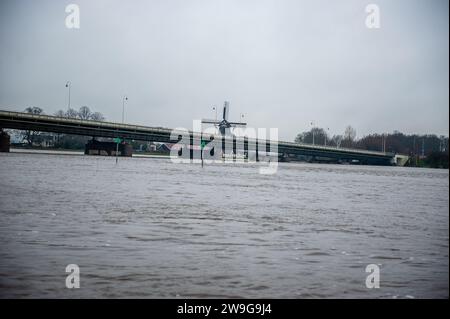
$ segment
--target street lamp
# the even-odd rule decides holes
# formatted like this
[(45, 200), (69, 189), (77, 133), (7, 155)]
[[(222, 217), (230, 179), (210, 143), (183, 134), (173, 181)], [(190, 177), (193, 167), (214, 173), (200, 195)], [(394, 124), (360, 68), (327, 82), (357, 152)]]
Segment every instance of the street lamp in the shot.
[(123, 103), (122, 107), (123, 105), (122, 112), (122, 125), (124, 122), (124, 111), (125, 101), (129, 100), (128, 99), (128, 98), (125, 94), (123, 97), (122, 105)]
[(217, 109), (214, 105), (213, 107), (213, 111), (215, 111), (215, 121), (217, 121)]
[(327, 132), (329, 132), (329, 128), (327, 128), (327, 130), (325, 133), (325, 144), (324, 142), (325, 146), (327, 146), (327, 135), (328, 133)]
[(69, 116), (70, 104), (71, 88), (71, 82), (69, 81), (67, 81), (65, 87), (68, 88), (68, 114)]
[(422, 155), (422, 158), (424, 158), (425, 154), (425, 138), (422, 138), (422, 153), (421, 151)]
[(312, 133), (312, 144), (315, 145), (315, 135), (314, 128), (315, 124), (314, 121), (311, 121), (310, 124), (312, 127), (312, 131), (311, 129)]

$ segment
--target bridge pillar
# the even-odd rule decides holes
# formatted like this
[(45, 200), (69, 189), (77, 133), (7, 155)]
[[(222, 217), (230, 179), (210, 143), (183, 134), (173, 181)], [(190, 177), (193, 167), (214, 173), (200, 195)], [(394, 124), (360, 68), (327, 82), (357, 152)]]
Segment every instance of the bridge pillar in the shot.
[(255, 149), (256, 154), (254, 155), (256, 155), (255, 160), (256, 158), (256, 162), (259, 162), (259, 152), (258, 143), (258, 139), (256, 139), (256, 151)]
[(0, 152), (10, 152), (10, 136), (2, 129), (0, 129)]
[(278, 158), (279, 156), (279, 162), (290, 162), (290, 158), (289, 158), (288, 154), (284, 153), (279, 153)]

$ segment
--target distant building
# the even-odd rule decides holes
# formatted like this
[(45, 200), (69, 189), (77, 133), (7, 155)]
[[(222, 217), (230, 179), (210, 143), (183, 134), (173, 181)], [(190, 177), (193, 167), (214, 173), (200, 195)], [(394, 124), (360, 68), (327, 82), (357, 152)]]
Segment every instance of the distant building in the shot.
[(153, 152), (157, 151), (157, 145), (153, 142), (149, 143), (147, 145), (147, 150)]

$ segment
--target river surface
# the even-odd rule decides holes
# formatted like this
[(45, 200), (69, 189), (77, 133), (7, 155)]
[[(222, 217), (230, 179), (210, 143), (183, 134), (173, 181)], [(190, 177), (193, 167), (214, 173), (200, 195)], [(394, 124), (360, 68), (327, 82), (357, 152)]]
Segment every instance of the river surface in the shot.
[[(121, 158), (116, 166), (115, 158), (71, 155), (0, 153), (0, 297), (39, 298), (229, 298), (449, 298), (449, 170), (293, 163), (281, 163), (275, 175), (261, 175), (254, 164), (215, 164), (202, 167), (197, 164), (176, 164), (167, 159)], [(80, 270), (80, 289), (66, 289), (67, 264), (77, 264)], [(371, 263), (380, 268), (379, 288), (366, 288), (366, 267)]]

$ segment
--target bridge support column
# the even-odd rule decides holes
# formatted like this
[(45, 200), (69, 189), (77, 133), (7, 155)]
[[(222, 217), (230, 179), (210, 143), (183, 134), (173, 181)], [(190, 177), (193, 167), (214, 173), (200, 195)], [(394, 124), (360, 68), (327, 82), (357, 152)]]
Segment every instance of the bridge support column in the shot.
[(2, 129), (0, 129), (0, 152), (10, 152), (10, 136)]
[(258, 143), (258, 139), (256, 139), (256, 151), (255, 149), (256, 154), (254, 155), (256, 155), (255, 160), (256, 158), (256, 162), (259, 162), (259, 152)]
[(280, 153), (279, 156), (279, 162), (290, 162), (290, 158), (289, 158), (288, 154), (284, 153)]

